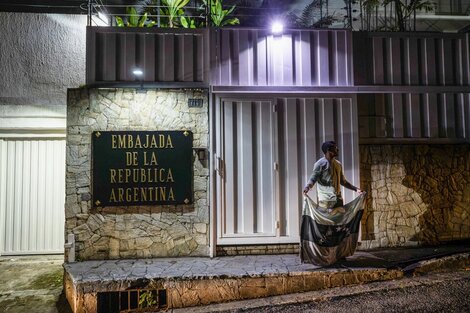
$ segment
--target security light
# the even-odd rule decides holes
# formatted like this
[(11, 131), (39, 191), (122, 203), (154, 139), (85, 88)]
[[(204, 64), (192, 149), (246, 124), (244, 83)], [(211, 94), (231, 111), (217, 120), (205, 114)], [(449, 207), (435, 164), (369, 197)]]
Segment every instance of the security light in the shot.
[(283, 27), (284, 27), (282, 23), (278, 21), (274, 21), (276, 22), (273, 22), (271, 29), (272, 29), (272, 33), (275, 34), (281, 34), (283, 31)]

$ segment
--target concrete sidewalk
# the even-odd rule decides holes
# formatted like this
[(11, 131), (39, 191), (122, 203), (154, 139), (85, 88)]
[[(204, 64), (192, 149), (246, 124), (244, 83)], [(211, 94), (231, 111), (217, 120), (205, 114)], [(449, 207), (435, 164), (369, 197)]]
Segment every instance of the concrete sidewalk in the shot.
[(62, 292), (63, 288), (63, 255), (39, 255), (35, 256), (0, 256), (0, 312), (11, 313), (28, 313), (32, 312), (36, 313), (67, 313), (71, 311)]
[[(169, 301), (179, 304), (169, 296), (179, 288), (186, 288), (188, 298), (197, 298), (200, 289), (210, 292), (218, 290), (216, 302), (267, 296), (268, 292), (280, 291), (285, 292), (289, 288), (293, 291), (310, 286), (326, 288), (394, 279), (400, 278), (408, 274), (412, 275), (432, 271), (466, 267), (470, 267), (470, 244), (422, 248), (406, 248), (371, 251), (359, 251), (344, 262), (325, 268), (318, 268), (308, 264), (300, 264), (298, 255), (252, 256), (222, 257), (213, 259), (205, 258), (173, 258), (136, 260), (94, 261), (66, 264), (65, 267), (79, 289), (92, 292), (99, 285), (111, 287), (112, 290), (124, 290), (128, 288), (142, 288), (167, 287)], [(72, 311), (68, 305), (62, 292), (63, 255), (56, 256), (28, 256), (22, 257), (0, 256), (0, 312), (51, 312), (68, 313)], [(374, 284), (385, 284), (378, 282)]]

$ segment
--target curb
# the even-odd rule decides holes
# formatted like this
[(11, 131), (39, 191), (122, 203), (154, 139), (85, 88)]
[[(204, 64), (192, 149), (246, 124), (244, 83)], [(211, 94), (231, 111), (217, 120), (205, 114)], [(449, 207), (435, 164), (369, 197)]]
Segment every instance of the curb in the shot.
[(465, 253), (461, 253), (448, 256), (440, 258), (436, 258), (428, 260), (420, 261), (414, 264), (410, 265), (406, 267), (402, 270), (405, 275), (410, 275), (414, 276), (421, 275), (432, 272), (449, 270), (460, 269), (467, 267), (470, 267), (470, 252)]
[(374, 282), (358, 285), (354, 285), (342, 287), (338, 287), (315, 291), (262, 298), (255, 299), (214, 304), (205, 306), (171, 309), (167, 312), (176, 313), (209, 313), (242, 312), (245, 310), (254, 310), (277, 306), (290, 305), (337, 300), (341, 299), (384, 291), (401, 290), (405, 288), (412, 288), (422, 286), (442, 285), (444, 287), (450, 281), (455, 281), (465, 279), (470, 279), (470, 273), (465, 272), (466, 278), (460, 277), (461, 273), (456, 272), (454, 273), (433, 273), (427, 276), (409, 277), (404, 277), (400, 279), (378, 282)]
[[(460, 270), (470, 268), (470, 252), (466, 252), (417, 262), (404, 268), (387, 269), (387, 272), (403, 273), (400, 275), (389, 275), (390, 279), (379, 281), (371, 279), (370, 281), (364, 281), (357, 284), (344, 285), (339, 287), (334, 287), (321, 290), (289, 294), (221, 303), (201, 306), (173, 309), (169, 312), (177, 313), (181, 313), (192, 312), (190, 313), (220, 312), (260, 308), (264, 307), (295, 304), (324, 301), (358, 295), (366, 293), (377, 292), (385, 289), (389, 290), (403, 288), (405, 285), (411, 287), (422, 285), (441, 283), (446, 279), (458, 279), (449, 277), (449, 274), (445, 274), (437, 273), (453, 270)], [(429, 273), (434, 276), (431, 279), (423, 275)]]

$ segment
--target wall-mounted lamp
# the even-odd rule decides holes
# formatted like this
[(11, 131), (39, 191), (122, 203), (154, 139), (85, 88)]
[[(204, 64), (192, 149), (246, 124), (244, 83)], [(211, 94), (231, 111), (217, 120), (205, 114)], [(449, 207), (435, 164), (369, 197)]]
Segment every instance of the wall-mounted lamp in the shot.
[(135, 68), (132, 72), (135, 77), (135, 79), (139, 81), (140, 83), (140, 89), (137, 90), (137, 93), (143, 93), (145, 92), (143, 86), (143, 74), (144, 74), (142, 70), (138, 68)]
[(132, 72), (136, 78), (138, 78), (142, 76), (143, 75), (143, 71), (140, 69), (137, 68), (132, 71)]
[(284, 26), (280, 21), (274, 21), (271, 26), (271, 30), (274, 35), (277, 35), (282, 34)]
[(199, 161), (205, 161), (207, 158), (207, 149), (205, 148), (194, 148), (195, 151)]

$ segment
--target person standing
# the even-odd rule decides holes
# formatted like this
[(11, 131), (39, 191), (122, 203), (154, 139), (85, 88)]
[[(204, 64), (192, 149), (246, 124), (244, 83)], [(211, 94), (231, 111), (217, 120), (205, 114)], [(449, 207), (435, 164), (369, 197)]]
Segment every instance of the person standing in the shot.
[(362, 190), (354, 186), (348, 181), (346, 179), (343, 172), (341, 163), (335, 158), (338, 156), (339, 150), (335, 141), (327, 141), (322, 144), (322, 150), (324, 154), (324, 157), (320, 158), (315, 164), (308, 183), (302, 193), (307, 194), (310, 189), (317, 183), (317, 193), (320, 207), (330, 208), (342, 206), (343, 202), (340, 185), (344, 186), (344, 187), (362, 194)]
[[(359, 235), (359, 227), (363, 211), (364, 192), (352, 184), (345, 178), (341, 164), (336, 158), (340, 152), (335, 141), (325, 141), (321, 147), (324, 154), (314, 165), (312, 173), (307, 184), (302, 191), (305, 198), (304, 209), (302, 216), (300, 256), (303, 263), (309, 263), (321, 266), (330, 265), (353, 254), (356, 248)], [(359, 193), (359, 197), (344, 206), (341, 190), (341, 186)], [(318, 203), (314, 202), (307, 194), (316, 183)]]

